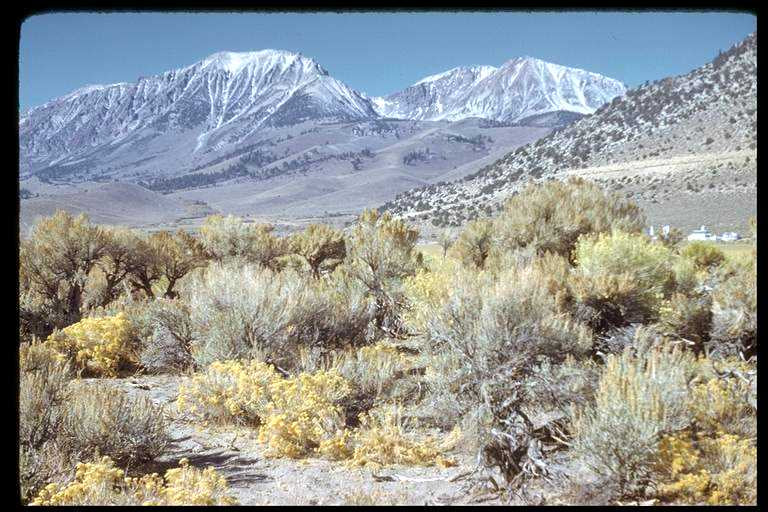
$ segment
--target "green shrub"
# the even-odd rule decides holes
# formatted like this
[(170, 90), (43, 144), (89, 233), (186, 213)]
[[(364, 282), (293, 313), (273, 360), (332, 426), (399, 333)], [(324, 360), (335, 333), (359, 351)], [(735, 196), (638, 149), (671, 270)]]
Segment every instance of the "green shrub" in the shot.
[(343, 234), (327, 225), (319, 224), (311, 224), (305, 230), (290, 237), (288, 243), (292, 252), (303, 258), (315, 278), (319, 278), (322, 272), (329, 272), (342, 262), (346, 255), (346, 244)]
[(620, 326), (630, 322), (647, 322), (655, 319), (663, 298), (674, 290), (677, 283), (675, 273), (672, 266), (673, 258), (671, 251), (662, 245), (653, 243), (644, 236), (615, 231), (609, 234), (581, 238), (574, 252), (576, 267), (574, 274), (574, 294), (577, 303), (590, 312), (578, 315), (600, 332), (611, 326)]
[(464, 265), (470, 268), (482, 269), (485, 265), (486, 260), (489, 256), (491, 251), (494, 229), (493, 222), (489, 219), (479, 219), (468, 223), (459, 236), (453, 244), (451, 250), (452, 255), (460, 261)]
[(724, 274), (712, 293), (712, 327), (710, 349), (715, 352), (732, 355), (740, 353), (748, 358), (757, 353), (757, 293), (756, 260), (749, 262), (729, 265), (728, 272)]
[(19, 480), (23, 500), (28, 500), (48, 482), (64, 477), (68, 469), (67, 465), (56, 446), (56, 441), (61, 428), (63, 407), (68, 397), (67, 385), (71, 375), (67, 363), (57, 358), (55, 353), (42, 343), (28, 344), (24, 343), (20, 347), (19, 359), (20, 365), (19, 398)]
[(364, 289), (341, 275), (326, 283), (292, 271), (276, 272), (251, 265), (242, 266), (214, 264), (184, 287), (189, 299), (190, 318), (194, 339), (192, 346), (193, 357), (199, 365), (206, 366), (216, 360), (262, 357), (279, 366), (288, 368), (296, 364), (296, 354), (300, 346), (318, 346), (326, 348), (365, 343), (369, 338), (368, 331), (374, 312)]
[(185, 289), (189, 301), (190, 317), (195, 337), (193, 355), (197, 364), (205, 366), (216, 360), (248, 358), (262, 355), (273, 359), (279, 359), (289, 352), (290, 331), (296, 312), (307, 300), (307, 284), (295, 274), (278, 273), (251, 265), (213, 264), (205, 272), (186, 284)]
[(695, 296), (690, 296), (676, 292), (671, 298), (664, 303), (660, 310), (659, 324), (662, 331), (666, 334), (689, 341), (700, 351), (704, 344), (708, 340), (712, 322), (711, 297), (707, 294), (699, 294)]
[(541, 184), (533, 184), (507, 201), (503, 211), (494, 222), (499, 251), (511, 252), (530, 246), (538, 253), (551, 252), (569, 257), (580, 236), (617, 230), (634, 233), (641, 231), (645, 223), (641, 210), (637, 205), (612, 193), (608, 193), (599, 185), (580, 179), (570, 179), (566, 182), (552, 181)]
[(58, 211), (55, 215), (41, 219), (35, 225), (29, 238), (21, 241), (19, 256), (20, 314), (22, 336), (27, 338), (33, 335), (44, 339), (56, 328), (62, 328), (80, 320), (87, 277), (104, 253), (107, 237), (102, 229), (91, 224), (85, 214), (74, 217), (65, 211)]
[(654, 296), (649, 297), (642, 294), (646, 291), (627, 271), (613, 275), (605, 275), (585, 276), (578, 273), (571, 279), (571, 291), (573, 299), (569, 309), (575, 318), (589, 326), (595, 333), (603, 334), (615, 328), (620, 328), (632, 323), (643, 323), (654, 317), (656, 313), (655, 309), (658, 299)]
[(514, 395), (523, 378), (529, 373), (538, 359), (547, 358), (556, 363), (562, 362), (568, 355), (580, 357), (586, 354), (591, 346), (591, 333), (583, 326), (558, 313), (555, 297), (541, 284), (542, 278), (537, 268), (530, 266), (521, 268), (512, 268), (495, 280), (488, 275), (457, 274), (449, 297), (428, 322), (428, 361), (427, 378), (432, 394), (431, 402), (436, 414), (449, 423), (463, 417), (479, 418), (497, 412), (487, 406), (501, 397)]
[(246, 224), (241, 218), (230, 215), (225, 217), (220, 215), (214, 215), (206, 218), (200, 230), (200, 240), (208, 256), (217, 261), (227, 261), (233, 259), (239, 259), (266, 267), (275, 270), (280, 268), (279, 258), (289, 253), (286, 241), (273, 235), (274, 227), (270, 225), (260, 224)]
[(194, 340), (193, 330), (188, 306), (179, 300), (157, 299), (150, 303), (139, 319), (130, 318), (135, 323), (141, 322), (145, 333), (140, 354), (140, 362), (143, 369), (152, 373), (176, 373), (195, 366), (192, 356), (192, 347)]
[(142, 253), (149, 248), (142, 243), (142, 237), (132, 230), (121, 228), (105, 228), (104, 232), (106, 241), (102, 255), (96, 266), (88, 277), (86, 292), (88, 309), (106, 306), (120, 296), (130, 285), (128, 279), (132, 271), (145, 262), (147, 256)]
[(146, 397), (131, 397), (125, 392), (110, 386), (103, 386), (83, 383), (79, 383), (73, 391), (64, 413), (60, 441), (63, 450), (75, 459), (81, 460), (97, 455), (108, 456), (120, 464), (132, 464), (150, 461), (162, 454), (169, 442), (163, 410)]
[(598, 387), (594, 404), (575, 410), (573, 421), (573, 455), (579, 458), (598, 476), (605, 487), (613, 490), (618, 497), (637, 495), (650, 480), (661, 436), (685, 428), (690, 421), (688, 383), (696, 373), (696, 361), (692, 355), (681, 350), (653, 347), (643, 350), (631, 346), (621, 354), (608, 356)]
[(417, 270), (423, 266), (423, 257), (415, 248), (420, 232), (399, 219), (395, 219), (387, 212), (380, 214), (375, 210), (366, 210), (361, 214), (353, 228), (349, 241), (347, 261), (336, 270), (362, 284), (375, 303), (374, 323), (376, 328), (387, 333), (398, 335), (404, 331), (402, 315), (406, 303), (402, 287), (404, 279), (415, 274)]
[(723, 264), (725, 260), (725, 254), (717, 247), (710, 243), (694, 241), (685, 246), (681, 252), (682, 256), (691, 260), (699, 270), (710, 270)]

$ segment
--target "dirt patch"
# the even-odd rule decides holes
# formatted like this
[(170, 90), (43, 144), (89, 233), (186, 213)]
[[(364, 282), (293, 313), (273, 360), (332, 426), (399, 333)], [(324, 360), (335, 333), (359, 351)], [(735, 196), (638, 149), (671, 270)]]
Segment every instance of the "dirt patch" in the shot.
[(460, 463), (452, 468), (395, 466), (379, 469), (351, 467), (344, 463), (315, 458), (297, 460), (266, 457), (265, 447), (257, 441), (257, 430), (245, 427), (206, 425), (193, 422), (191, 418), (179, 412), (175, 406), (179, 385), (186, 377), (168, 376), (142, 376), (123, 379), (99, 379), (102, 383), (119, 387), (130, 394), (147, 396), (156, 404), (164, 406), (170, 422), (169, 427), (172, 442), (165, 454), (148, 466), (141, 468), (142, 472), (163, 472), (169, 468), (177, 466), (180, 459), (187, 458), (192, 466), (205, 467), (211, 466), (227, 478), (231, 492), (242, 505), (340, 505), (347, 504), (418, 505), (483, 504), (500, 503), (500, 496), (484, 492), (473, 475), (466, 475), (474, 469), (472, 458), (464, 454), (452, 454)]

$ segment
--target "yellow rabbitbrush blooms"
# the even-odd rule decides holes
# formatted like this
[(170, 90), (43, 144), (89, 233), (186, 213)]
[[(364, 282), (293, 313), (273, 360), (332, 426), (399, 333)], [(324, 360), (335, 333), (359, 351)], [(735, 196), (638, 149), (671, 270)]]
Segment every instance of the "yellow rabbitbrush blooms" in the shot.
[[(443, 443), (429, 436), (423, 438), (406, 431), (399, 412), (383, 417), (363, 415), (360, 429), (347, 429), (345, 412), (340, 402), (349, 397), (352, 390), (350, 383), (335, 369), (300, 374), (285, 379), (270, 366), (260, 362), (223, 361), (212, 364), (205, 374), (196, 376), (190, 383), (181, 386), (177, 404), (180, 409), (205, 417), (260, 425), (258, 441), (267, 444), (268, 456), (298, 458), (315, 454), (332, 460), (348, 460), (355, 465), (378, 464), (405, 464), (451, 466), (455, 462), (442, 455), (458, 441), (460, 431), (453, 431)], [(398, 351), (394, 345), (383, 343), (357, 350), (358, 358), (369, 361), (368, 369), (385, 359), (388, 366), (409, 367), (411, 357)]]
[(189, 466), (188, 460), (184, 458), (179, 461), (180, 467), (168, 470), (165, 475), (166, 486), (163, 490), (163, 496), (166, 504), (177, 505), (237, 505), (237, 500), (227, 494), (228, 488), (226, 478), (220, 475), (211, 467), (201, 470)]
[(132, 338), (131, 334), (132, 326), (123, 312), (114, 316), (95, 318), (86, 318), (77, 323), (51, 334), (45, 343), (58, 354), (61, 359), (73, 358), (77, 368), (97, 376), (114, 377), (122, 364), (135, 364), (136, 358), (131, 342)]
[(226, 479), (211, 468), (201, 470), (189, 466), (187, 459), (181, 459), (179, 468), (167, 470), (164, 478), (154, 473), (137, 478), (127, 477), (122, 469), (117, 468), (109, 457), (103, 457), (100, 461), (91, 463), (81, 463), (77, 465), (75, 480), (62, 488), (53, 482), (43, 489), (33, 501), (31, 505), (51, 506), (64, 505), (234, 505), (238, 502), (227, 494), (228, 489)]
[(209, 366), (205, 373), (195, 376), (191, 381), (180, 386), (177, 407), (182, 411), (213, 420), (258, 425), (262, 420), (270, 395), (269, 388), (270, 384), (281, 379), (280, 375), (271, 365), (255, 360), (247, 362), (235, 360), (216, 361)]
[(666, 479), (659, 487), (660, 495), (678, 502), (715, 505), (752, 504), (756, 502), (756, 447), (752, 441), (734, 435), (722, 433), (711, 437), (706, 434), (700, 435), (696, 438), (688, 432), (664, 437), (659, 444), (658, 470)]
[(403, 422), (400, 407), (387, 411), (384, 415), (366, 414), (360, 416), (360, 427), (355, 433), (352, 439), (354, 450), (351, 461), (353, 465), (382, 465), (400, 464), (426, 466), (435, 465), (443, 467), (449, 467), (457, 464), (452, 460), (443, 456), (444, 452), (454, 447), (460, 438), (461, 432), (456, 428), (441, 442), (430, 436), (416, 436), (406, 431)]
[(272, 400), (266, 407), (266, 418), (259, 432), (259, 441), (268, 444), (270, 455), (296, 458), (309, 454), (322, 446), (325, 453), (334, 453), (327, 441), (342, 434), (344, 426), (344, 411), (337, 403), (348, 396), (351, 391), (349, 383), (336, 371), (320, 371), (312, 374), (303, 373), (287, 379), (276, 380), (270, 383), (269, 390)]
[(693, 415), (698, 427), (709, 432), (725, 431), (731, 433), (749, 430), (750, 425), (755, 423), (754, 414), (749, 404), (748, 398), (750, 390), (750, 383), (736, 378), (721, 379), (714, 378), (692, 387), (692, 397), (691, 404)]
[(450, 295), (453, 283), (453, 277), (460, 268), (453, 259), (448, 259), (442, 262), (435, 263), (430, 270), (419, 270), (415, 275), (408, 277), (404, 280), (404, 290), (411, 306), (405, 316), (405, 321), (418, 330), (424, 330), (428, 320), (435, 310), (445, 302)]

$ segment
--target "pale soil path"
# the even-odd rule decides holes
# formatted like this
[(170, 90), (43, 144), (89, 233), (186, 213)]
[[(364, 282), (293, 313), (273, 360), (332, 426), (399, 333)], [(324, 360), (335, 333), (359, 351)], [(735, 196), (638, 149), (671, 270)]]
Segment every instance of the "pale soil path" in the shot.
[(301, 505), (386, 504), (408, 505), (489, 504), (498, 503), (498, 499), (486, 493), (479, 493), (470, 489), (471, 476), (449, 481), (453, 477), (469, 472), (473, 467), (467, 457), (457, 457), (461, 464), (451, 468), (398, 466), (379, 469), (351, 468), (342, 463), (315, 458), (299, 460), (265, 457), (265, 447), (256, 441), (257, 431), (243, 427), (208, 427), (195, 423), (178, 412), (175, 405), (179, 385), (184, 377), (162, 375), (120, 379), (99, 379), (103, 383), (117, 386), (132, 394), (148, 396), (156, 405), (163, 405), (170, 420), (169, 428), (172, 441), (167, 453), (142, 471), (161, 473), (171, 467), (176, 467), (179, 460), (186, 457), (193, 466), (204, 467), (211, 466), (227, 478), (231, 492), (242, 505)]

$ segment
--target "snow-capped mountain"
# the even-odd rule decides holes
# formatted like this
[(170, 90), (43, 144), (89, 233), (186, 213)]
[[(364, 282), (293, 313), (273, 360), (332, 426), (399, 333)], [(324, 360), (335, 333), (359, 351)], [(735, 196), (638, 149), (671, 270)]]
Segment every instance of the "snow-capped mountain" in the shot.
[(195, 150), (237, 143), (262, 127), (294, 124), (307, 120), (345, 121), (378, 118), (369, 100), (333, 77), (312, 59), (288, 51), (264, 50), (244, 53), (220, 52), (192, 65), (153, 76), (140, 78), (137, 82), (88, 86), (23, 113), (19, 125), (22, 168), (88, 154), (103, 145), (115, 149), (118, 144), (172, 132), (196, 131), (197, 139)]
[[(370, 98), (337, 80), (311, 58), (278, 49), (251, 52), (218, 52), (189, 66), (138, 79), (135, 83), (86, 86), (21, 114), (19, 126), (20, 144), (20, 178), (64, 185), (105, 180), (139, 183), (165, 191), (240, 178), (323, 172), (337, 159), (355, 161), (358, 168), (373, 149), (393, 146), (393, 154), (380, 163), (397, 167), (407, 155), (398, 154), (407, 145), (411, 167), (418, 161), (458, 177), (474, 170), (472, 161), (484, 159), (505, 148), (502, 141), (520, 141), (528, 137), (511, 129), (509, 121), (532, 128), (525, 133), (533, 134), (573, 120), (623, 92), (622, 84), (598, 75), (527, 58), (512, 60), (500, 67), (483, 66), (456, 68), (424, 79), (400, 93), (384, 98)], [(430, 145), (395, 144), (394, 140), (426, 130), (429, 122), (441, 130), (456, 123)], [(468, 118), (485, 118), (481, 124), (460, 124)], [(400, 118), (404, 123), (390, 125), (383, 118)]]
[(505, 199), (531, 182), (576, 175), (593, 179), (639, 202), (653, 222), (694, 228), (704, 223), (723, 229), (741, 225), (755, 212), (757, 104), (757, 33), (753, 33), (708, 63), (683, 75), (663, 79), (634, 88), (598, 109), (591, 115), (513, 151), (493, 163), (450, 183), (432, 184), (403, 193), (382, 207), (402, 217), (434, 221), (436, 225), (457, 225), (500, 206)]
[(420, 120), (458, 120), (470, 117), (478, 117), (504, 122), (521, 122), (550, 113), (567, 112), (579, 114), (591, 114), (602, 105), (623, 94), (627, 88), (621, 82), (595, 73), (559, 65), (528, 57), (511, 59), (498, 68), (490, 66), (459, 67), (423, 79), (402, 91), (373, 100), (378, 113), (386, 117)]

